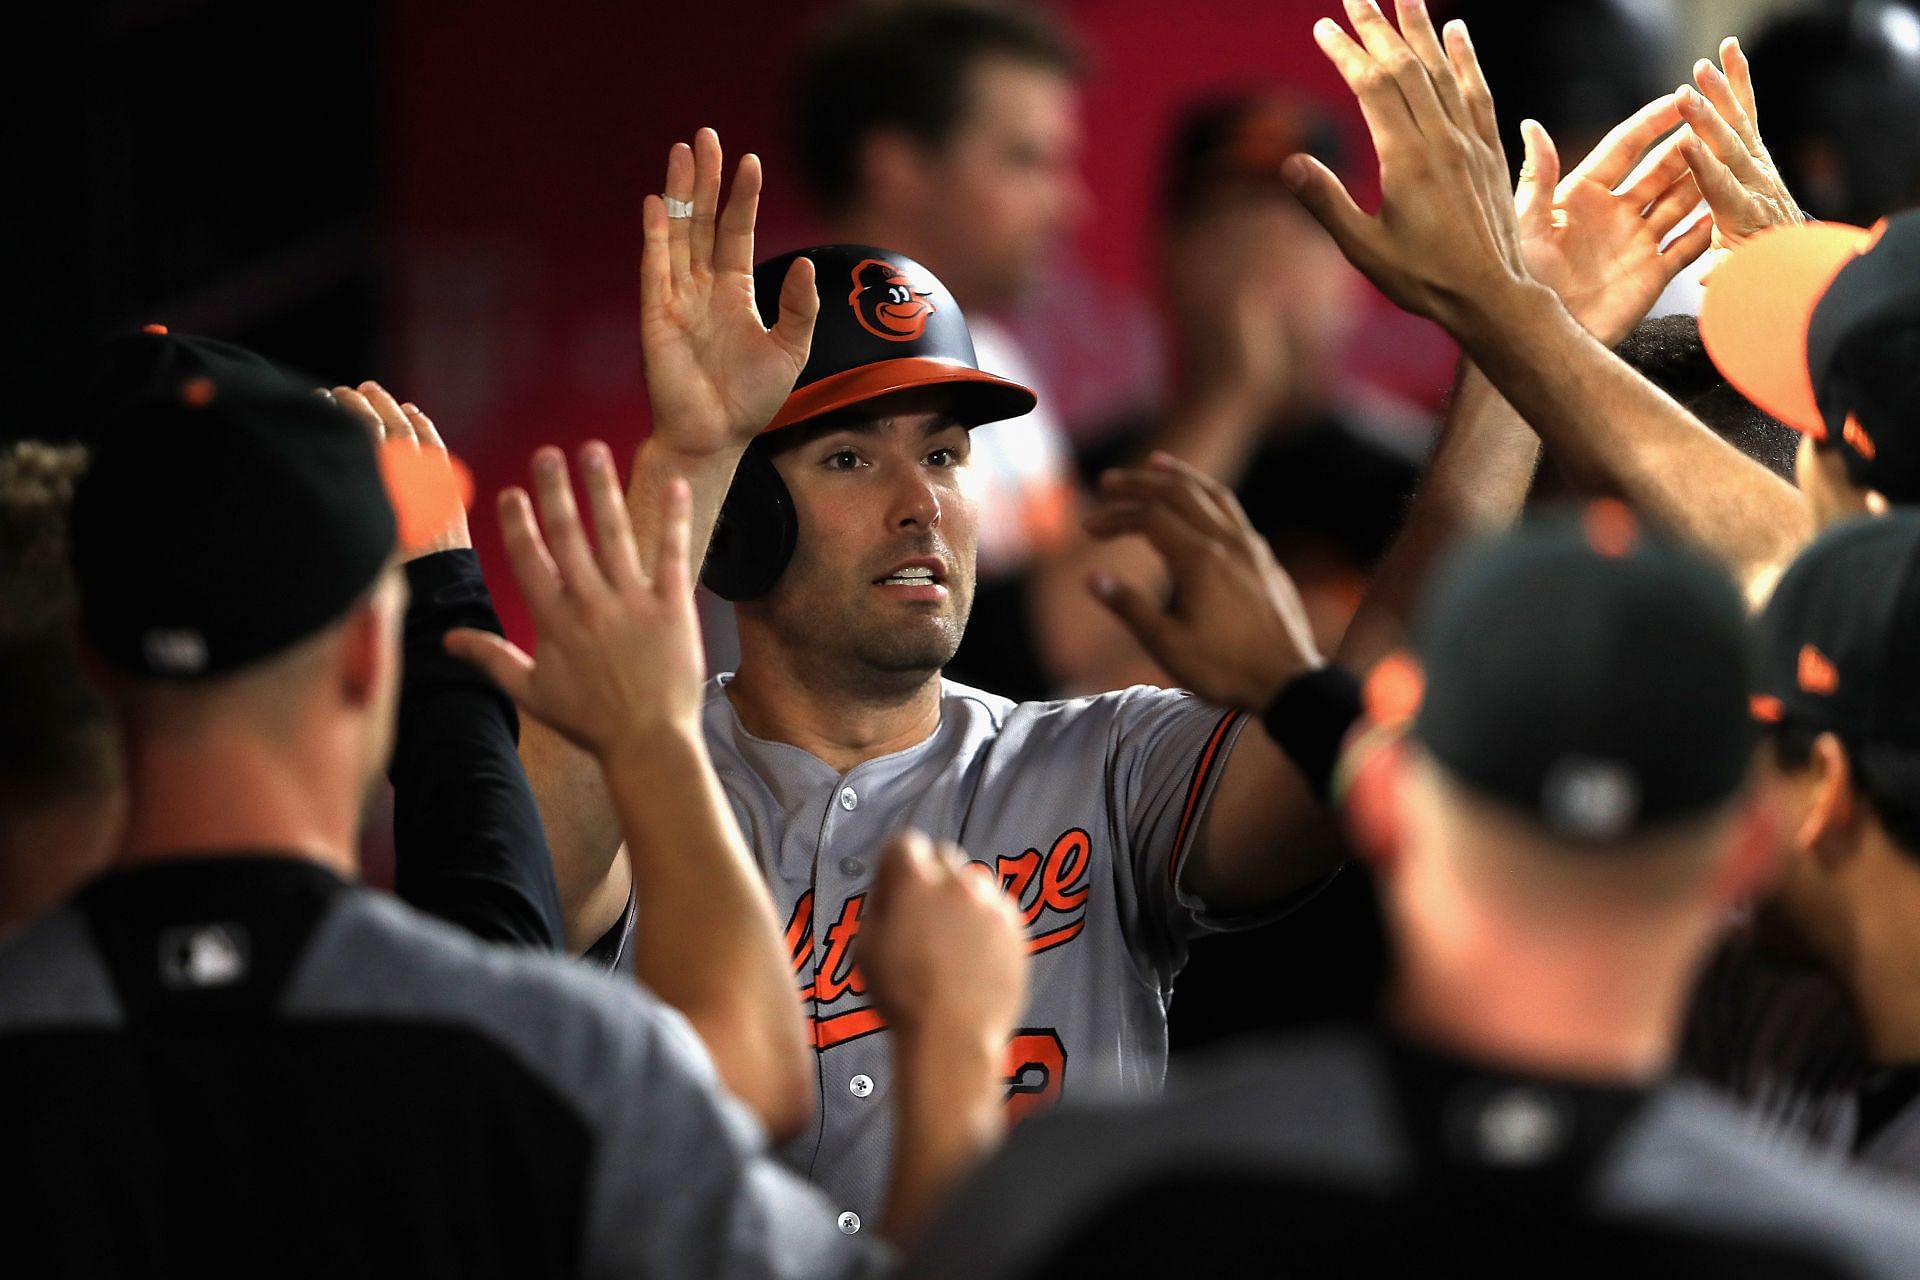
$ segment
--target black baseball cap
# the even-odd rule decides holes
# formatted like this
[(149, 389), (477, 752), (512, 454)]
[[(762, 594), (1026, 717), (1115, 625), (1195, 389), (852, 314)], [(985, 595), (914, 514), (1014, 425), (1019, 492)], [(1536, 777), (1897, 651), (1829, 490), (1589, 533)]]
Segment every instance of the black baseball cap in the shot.
[(1783, 575), (1762, 615), (1760, 655), (1752, 711), (1759, 721), (1836, 734), (1875, 771), (1903, 769), (1911, 773), (1911, 786), (1920, 790), (1920, 512), (1899, 509), (1883, 517), (1849, 520), (1825, 532), (1807, 547)]
[(1622, 505), (1606, 501), (1577, 514), (1547, 517), (1457, 555), (1434, 585), (1415, 632), (1425, 691), (1411, 732), (1429, 755), (1462, 786), (1524, 813), (1556, 836), (1602, 844), (1715, 809), (1736, 794), (1747, 775), (1757, 734), (1748, 714), (1749, 647), (1742, 599), (1723, 570), (1640, 528)]
[(1769, 229), (1733, 253), (1708, 275), (1700, 316), (1702, 338), (1710, 355), (1735, 387), (1774, 416), (1841, 452), (1850, 481), (1898, 503), (1920, 503), (1920, 210), (1887, 218), (1869, 230), (1829, 223)]
[(371, 434), (347, 412), (256, 353), (215, 340), (167, 333), (156, 327), (112, 340), (101, 350), (87, 399), (92, 457), (73, 501), (71, 549), (85, 638), (110, 665), (135, 675), (183, 680), (220, 676), (281, 651), (337, 620), (372, 585), (395, 550), (397, 524)]

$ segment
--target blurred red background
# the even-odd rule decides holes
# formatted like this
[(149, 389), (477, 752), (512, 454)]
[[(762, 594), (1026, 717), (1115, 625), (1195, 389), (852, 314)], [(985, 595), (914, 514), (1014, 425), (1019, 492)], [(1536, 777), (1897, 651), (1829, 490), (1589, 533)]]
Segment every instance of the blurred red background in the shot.
[[(758, 247), (763, 256), (821, 237), (789, 161), (784, 101), (794, 54), (828, 5), (818, 0), (779, 4), (528, 5), (499, 0), (452, 5), (411, 0), (389, 10), (383, 169), (389, 236), (389, 366), (380, 376), (424, 406), (477, 473), (476, 537), (487, 563), (499, 564), (490, 495), (520, 477), (534, 445), (605, 438), (623, 450), (648, 430), (636, 311), (640, 200), (660, 182), (667, 148), (704, 124), (717, 128), (730, 157), (757, 150), (768, 168)], [(1048, 284), (1017, 317), (1058, 408), (1074, 424), (1156, 385), (1158, 351), (1149, 308), (1159, 158), (1176, 113), (1193, 98), (1225, 90), (1280, 85), (1322, 100), (1344, 125), (1355, 172), (1371, 174), (1371, 154), (1350, 97), (1310, 40), (1311, 23), (1328, 12), (1327, 0), (1069, 0), (1054, 7), (1091, 55), (1084, 96), (1085, 172), (1095, 205)], [(1352, 360), (1364, 376), (1429, 405), (1444, 391), (1452, 353), (1438, 332), (1381, 304)], [(527, 637), (519, 600), (509, 588), (497, 593), (510, 632)], [(1364, 204), (1371, 182), (1354, 183)]]

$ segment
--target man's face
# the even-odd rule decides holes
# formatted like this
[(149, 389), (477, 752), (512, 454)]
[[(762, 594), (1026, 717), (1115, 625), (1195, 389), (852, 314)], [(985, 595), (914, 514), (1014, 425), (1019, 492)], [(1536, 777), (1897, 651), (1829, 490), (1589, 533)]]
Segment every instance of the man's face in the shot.
[(770, 594), (742, 609), (783, 647), (873, 681), (876, 691), (896, 677), (913, 686), (944, 667), (959, 645), (973, 597), (976, 543), (975, 510), (967, 486), (968, 430), (922, 400), (903, 400), (876, 417), (812, 432), (773, 458), (795, 504), (799, 533), (793, 558)]
[(1003, 305), (1017, 297), (1043, 266), (1046, 256), (1083, 213), (1088, 199), (1077, 165), (1081, 141), (1076, 86), (1059, 71), (1008, 58), (988, 57), (969, 71), (968, 104), (951, 138), (927, 156), (928, 263), (969, 307)]

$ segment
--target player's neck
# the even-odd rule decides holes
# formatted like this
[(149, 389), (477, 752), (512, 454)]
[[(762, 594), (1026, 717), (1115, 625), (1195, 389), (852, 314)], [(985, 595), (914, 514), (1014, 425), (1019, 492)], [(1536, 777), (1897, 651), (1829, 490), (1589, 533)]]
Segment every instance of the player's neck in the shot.
[(745, 730), (756, 737), (802, 748), (842, 774), (865, 761), (907, 749), (930, 736), (940, 724), (940, 679), (937, 670), (909, 687), (898, 686), (884, 691), (806, 680), (776, 661), (744, 661), (727, 688), (728, 696)]
[(114, 863), (121, 867), (178, 858), (239, 854), (305, 857), (346, 876), (357, 876), (357, 832), (362, 799), (349, 760), (326, 758), (339, 752), (285, 750), (242, 736), (149, 737), (127, 734), (127, 829)]
[(1481, 1063), (1542, 1075), (1625, 1083), (1647, 1083), (1669, 1070), (1693, 970), (1689, 959), (1696, 946), (1677, 932), (1661, 939), (1622, 930), (1570, 936), (1564, 930), (1486, 928), (1487, 921), (1454, 921), (1440, 929), (1400, 929), (1398, 976), (1388, 1007), (1400, 1030), (1421, 1041)]
[(1845, 977), (1864, 1022), (1870, 1058), (1883, 1063), (1920, 1061), (1920, 869), (1909, 855), (1895, 849), (1880, 831), (1870, 835), (1876, 846), (1861, 857), (1873, 867), (1872, 880), (1857, 887), (1853, 923), (1854, 944), (1845, 965)]

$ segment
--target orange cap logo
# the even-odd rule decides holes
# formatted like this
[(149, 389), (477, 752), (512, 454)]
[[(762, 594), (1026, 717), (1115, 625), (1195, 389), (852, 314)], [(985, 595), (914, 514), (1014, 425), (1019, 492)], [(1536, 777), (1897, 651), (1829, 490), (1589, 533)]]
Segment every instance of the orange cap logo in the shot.
[(1784, 716), (1784, 706), (1779, 698), (1768, 695), (1755, 694), (1750, 696), (1750, 713), (1754, 719), (1769, 723), (1780, 723)]
[(1854, 415), (1849, 414), (1845, 422), (1841, 437), (1856, 450), (1865, 460), (1872, 461), (1875, 457), (1876, 450), (1872, 440)]
[(1797, 681), (1803, 691), (1814, 694), (1829, 695), (1836, 692), (1839, 684), (1838, 673), (1833, 663), (1812, 644), (1802, 646), (1798, 658)]
[(852, 271), (852, 288), (848, 300), (862, 328), (877, 337), (894, 342), (912, 341), (923, 335), (927, 319), (935, 310), (927, 291), (916, 289), (900, 269), (882, 259), (868, 258), (859, 262)]

